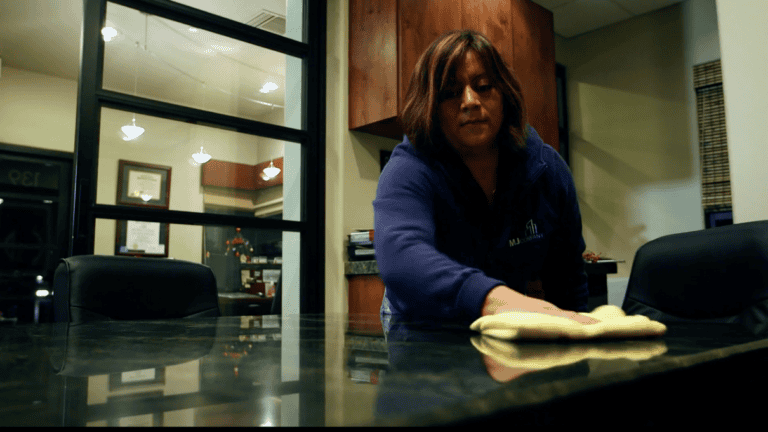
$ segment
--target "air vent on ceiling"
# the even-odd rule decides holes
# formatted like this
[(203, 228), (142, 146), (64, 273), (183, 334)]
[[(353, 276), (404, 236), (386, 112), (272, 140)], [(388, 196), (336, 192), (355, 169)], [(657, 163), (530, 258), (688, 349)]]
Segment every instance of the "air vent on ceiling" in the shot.
[(284, 16), (264, 9), (263, 9), (253, 18), (247, 24), (258, 28), (278, 34), (283, 35), (285, 34), (285, 27), (286, 21)]

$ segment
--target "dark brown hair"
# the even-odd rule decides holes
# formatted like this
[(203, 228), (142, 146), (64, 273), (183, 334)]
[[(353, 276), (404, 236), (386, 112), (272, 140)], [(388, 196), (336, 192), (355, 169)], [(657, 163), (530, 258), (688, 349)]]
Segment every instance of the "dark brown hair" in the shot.
[[(455, 78), (457, 66), (468, 50), (474, 51), (478, 56), (491, 80), (491, 84), (500, 91), (503, 100), (504, 114), (500, 135), (500, 145), (509, 145), (513, 149), (522, 149), (525, 145), (527, 116), (520, 83), (513, 72), (503, 61), (498, 51), (484, 35), (478, 32), (467, 30), (457, 30), (445, 34), (432, 43), (419, 59), (412, 74), (400, 119), (401, 124), (410, 141), (419, 151), (435, 156), (443, 153), (448, 145), (444, 137), (438, 121), (438, 106), (441, 101), (440, 97)], [(502, 133), (509, 130), (509, 139)]]

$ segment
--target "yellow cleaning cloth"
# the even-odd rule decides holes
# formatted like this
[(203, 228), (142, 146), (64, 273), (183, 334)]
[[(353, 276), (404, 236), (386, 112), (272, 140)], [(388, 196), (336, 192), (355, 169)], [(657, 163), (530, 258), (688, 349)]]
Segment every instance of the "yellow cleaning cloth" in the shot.
[(581, 345), (537, 344), (519, 344), (485, 336), (474, 336), (470, 339), (474, 347), (483, 354), (490, 357), (497, 363), (506, 367), (538, 370), (571, 364), (587, 359), (599, 359), (606, 360), (627, 359), (633, 361), (640, 361), (649, 359), (666, 353), (667, 349), (663, 341), (631, 341), (609, 342), (598, 344)]
[(611, 305), (605, 305), (597, 308), (591, 313), (582, 313), (582, 315), (598, 319), (600, 323), (584, 325), (567, 318), (538, 313), (518, 311), (508, 312), (481, 317), (471, 324), (470, 329), (495, 338), (511, 340), (571, 339), (578, 340), (602, 338), (636, 338), (663, 335), (666, 331), (666, 326), (661, 323), (640, 315), (628, 316), (618, 307)]

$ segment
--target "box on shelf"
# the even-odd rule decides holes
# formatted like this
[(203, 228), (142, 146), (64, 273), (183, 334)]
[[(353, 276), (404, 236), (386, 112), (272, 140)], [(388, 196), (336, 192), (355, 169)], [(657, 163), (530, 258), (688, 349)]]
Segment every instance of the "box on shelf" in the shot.
[(361, 248), (354, 245), (348, 245), (348, 257), (350, 261), (354, 261), (375, 260), (375, 251), (372, 247), (368, 248)]
[(368, 230), (358, 230), (351, 233), (348, 236), (350, 244), (357, 243), (362, 243), (371, 244), (374, 240), (374, 229)]

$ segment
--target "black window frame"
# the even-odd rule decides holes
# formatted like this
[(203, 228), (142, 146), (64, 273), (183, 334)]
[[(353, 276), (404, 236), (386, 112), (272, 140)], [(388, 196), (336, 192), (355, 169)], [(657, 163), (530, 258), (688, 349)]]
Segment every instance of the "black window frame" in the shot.
[[(222, 225), (261, 229), (269, 229), (300, 233), (300, 313), (324, 313), (325, 223), (325, 116), (326, 0), (305, 0), (303, 10), (303, 43), (184, 5), (167, 0), (84, 0), (81, 40), (81, 62), (79, 79), (73, 174), (71, 232), (68, 256), (90, 254), (94, 252), (95, 219), (125, 219), (191, 225)], [(212, 127), (219, 127), (268, 138), (293, 142), (301, 145), (301, 221), (281, 220), (114, 205), (95, 204), (101, 110), (111, 108)], [(302, 128), (295, 129), (110, 91), (102, 88), (105, 45), (100, 32), (106, 23), (107, 3), (118, 4), (302, 59)]]

